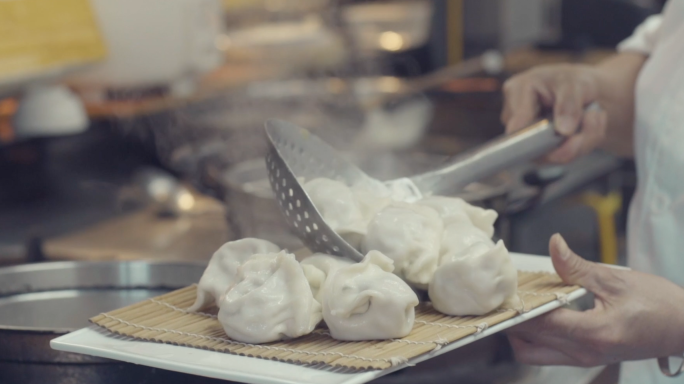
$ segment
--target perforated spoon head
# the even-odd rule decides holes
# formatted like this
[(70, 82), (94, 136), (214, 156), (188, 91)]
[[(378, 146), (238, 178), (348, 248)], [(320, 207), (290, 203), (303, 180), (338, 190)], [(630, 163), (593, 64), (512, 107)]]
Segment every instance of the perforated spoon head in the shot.
[(336, 150), (308, 131), (293, 124), (279, 120), (271, 119), (266, 122), (266, 133), (270, 143), (270, 149), (266, 157), (266, 162), (271, 186), (276, 196), (280, 210), (290, 227), (311, 251), (341, 256), (357, 261), (362, 260), (363, 255), (333, 230), (325, 221), (304, 189), (301, 183), (318, 178), (326, 178), (340, 181), (351, 186), (370, 177), (340, 156)]

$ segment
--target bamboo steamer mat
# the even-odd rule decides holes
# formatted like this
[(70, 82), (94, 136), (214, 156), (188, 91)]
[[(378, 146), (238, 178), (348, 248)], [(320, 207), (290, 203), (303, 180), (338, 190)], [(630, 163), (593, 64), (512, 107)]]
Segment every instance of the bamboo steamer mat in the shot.
[(227, 337), (216, 317), (217, 307), (200, 313), (190, 312), (186, 310), (195, 300), (196, 286), (191, 286), (123, 308), (93, 317), (90, 321), (116, 334), (142, 340), (198, 348), (227, 353), (310, 366), (357, 371), (389, 368), (473, 334), (482, 332), (487, 328), (555, 300), (567, 301), (567, 295), (580, 287), (565, 285), (556, 274), (543, 272), (519, 272), (519, 293), (524, 306), (519, 309), (500, 309), (483, 316), (454, 317), (442, 314), (433, 309), (429, 303), (421, 303), (416, 309), (416, 318), (413, 330), (409, 335), (401, 339), (353, 342), (334, 340), (323, 326), (308, 335), (295, 339), (259, 345), (237, 342)]

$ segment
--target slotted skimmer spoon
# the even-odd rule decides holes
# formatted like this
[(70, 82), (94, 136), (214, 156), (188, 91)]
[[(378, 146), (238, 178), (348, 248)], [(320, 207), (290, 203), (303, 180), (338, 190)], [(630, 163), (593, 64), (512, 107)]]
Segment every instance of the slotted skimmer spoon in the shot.
[[(327, 178), (343, 182), (351, 186), (360, 183), (373, 183), (373, 179), (341, 156), (335, 149), (305, 129), (284, 121), (271, 119), (266, 122), (266, 132), (270, 142), (270, 150), (266, 157), (269, 180), (281, 210), (288, 224), (311, 251), (347, 257), (357, 261), (362, 260), (363, 255), (327, 225), (301, 184), (316, 178)], [(415, 201), (427, 195), (451, 194), (471, 183), (496, 173), (518, 163), (535, 159), (561, 144), (564, 138), (555, 132), (553, 124), (550, 119), (544, 119), (524, 129), (508, 135), (503, 135), (471, 150), (455, 156), (438, 169), (411, 177), (392, 180), (383, 182), (392, 190), (401, 192), (407, 201)], [(590, 108), (599, 108), (594, 103)]]

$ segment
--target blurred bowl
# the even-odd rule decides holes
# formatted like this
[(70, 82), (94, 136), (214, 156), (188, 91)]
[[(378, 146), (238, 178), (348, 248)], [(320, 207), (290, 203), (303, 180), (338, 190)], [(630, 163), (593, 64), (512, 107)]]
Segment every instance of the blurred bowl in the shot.
[(419, 0), (421, 1), (397, 1), (356, 4), (348, 6), (343, 10), (343, 18), (345, 25), (353, 38), (358, 49), (367, 52), (401, 52), (421, 46), (427, 42), (429, 36), (433, 7), (430, 1)]
[(343, 62), (346, 55), (342, 39), (336, 34), (325, 26), (321, 18), (317, 16), (307, 16), (301, 20), (264, 23), (230, 31), (217, 37), (217, 46), (225, 52), (226, 60), (232, 63), (275, 63), (287, 70), (326, 69), (337, 66)]

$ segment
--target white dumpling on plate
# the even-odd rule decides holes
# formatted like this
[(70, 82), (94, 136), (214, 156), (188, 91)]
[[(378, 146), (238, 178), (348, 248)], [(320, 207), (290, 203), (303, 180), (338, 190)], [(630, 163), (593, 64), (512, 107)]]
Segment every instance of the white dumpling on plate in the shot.
[(468, 203), (463, 199), (455, 197), (433, 196), (429, 196), (418, 201), (417, 204), (428, 206), (436, 210), (446, 225), (456, 221), (463, 221), (467, 219), (476, 227), (483, 231), (490, 238), (494, 235), (494, 224), (498, 216), (496, 211), (475, 206)]
[(484, 315), (508, 302), (513, 307), (518, 299), (517, 292), (517, 271), (512, 262), (509, 254), (501, 240), (493, 248), (484, 242), (475, 244), (460, 254), (453, 254), (451, 259), (443, 260), (435, 272), (429, 287), (428, 293), (433, 306), (437, 310), (445, 314), (455, 316)]
[(258, 254), (279, 252), (280, 248), (274, 244), (268, 241), (254, 238), (247, 238), (226, 243), (219, 248), (213, 255), (198, 284), (196, 300), (192, 306), (187, 309), (191, 311), (197, 311), (212, 304), (218, 305), (219, 298), (235, 281), (238, 268), (245, 260), (254, 254)]
[(346, 258), (319, 253), (317, 253), (306, 258), (300, 262), (305, 275), (310, 285), (313, 295), (321, 303), (322, 294), (321, 289), (330, 273), (339, 268), (352, 264), (353, 262)]
[(293, 255), (283, 251), (279, 253), (259, 254), (252, 255), (238, 269), (237, 282), (220, 298), (218, 319), (227, 335), (232, 339), (242, 342), (256, 344), (303, 336), (310, 333), (321, 320), (321, 305), (314, 298), (302, 268)]
[(352, 233), (365, 233), (367, 222), (363, 215), (356, 198), (349, 186), (339, 181), (323, 178), (318, 178), (304, 183), (304, 189), (320, 214), (330, 228), (339, 234)]
[(363, 180), (354, 185), (350, 188), (356, 200), (361, 211), (362, 215), (367, 222), (380, 210), (389, 204), (394, 200), (396, 201), (397, 197), (393, 195), (391, 190), (383, 183), (373, 179)]
[(488, 235), (480, 229), (471, 224), (469, 221), (454, 221), (444, 227), (441, 243), (441, 248), (440, 265), (445, 260), (461, 254), (476, 244), (483, 244), (490, 248), (494, 248), (494, 243)]
[(322, 304), (323, 318), (329, 329), (333, 338), (341, 340), (378, 340), (405, 337), (412, 330), (415, 318), (415, 308), (419, 302), (417, 295), (402, 279), (393, 274), (393, 261), (378, 251), (370, 251), (361, 262), (352, 264), (333, 270), (323, 286)]
[(403, 278), (418, 288), (425, 289), (438, 265), (443, 227), (441, 218), (435, 210), (429, 207), (410, 203), (394, 202), (378, 212), (370, 222), (366, 236), (363, 243), (364, 252), (376, 250), (391, 258), (394, 262), (395, 273)]

